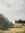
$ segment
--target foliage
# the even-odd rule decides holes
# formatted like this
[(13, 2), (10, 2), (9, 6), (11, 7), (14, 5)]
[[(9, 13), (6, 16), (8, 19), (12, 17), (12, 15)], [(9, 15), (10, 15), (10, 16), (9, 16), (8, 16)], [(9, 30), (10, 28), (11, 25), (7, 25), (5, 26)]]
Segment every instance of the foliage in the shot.
[[(9, 24), (10, 23), (9, 20), (1, 14), (0, 14), (0, 29), (8, 28), (9, 27)], [(3, 27), (5, 27), (3, 28)], [(1, 27), (2, 27), (2, 28)]]
[(23, 23), (24, 25), (25, 21), (25, 20), (17, 20), (19, 21), (15, 20), (15, 23)]

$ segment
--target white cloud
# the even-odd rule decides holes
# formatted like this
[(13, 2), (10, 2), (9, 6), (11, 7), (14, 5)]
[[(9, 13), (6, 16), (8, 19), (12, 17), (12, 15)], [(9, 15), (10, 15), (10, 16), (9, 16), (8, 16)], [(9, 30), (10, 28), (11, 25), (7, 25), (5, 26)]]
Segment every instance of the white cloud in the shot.
[[(19, 19), (21, 15), (21, 19), (25, 19), (25, 0), (0, 0), (0, 13), (4, 14), (7, 17), (11, 20), (14, 18), (14, 19)], [(13, 16), (14, 16), (14, 17)], [(24, 16), (24, 17), (23, 17)], [(12, 17), (13, 17), (13, 18)]]

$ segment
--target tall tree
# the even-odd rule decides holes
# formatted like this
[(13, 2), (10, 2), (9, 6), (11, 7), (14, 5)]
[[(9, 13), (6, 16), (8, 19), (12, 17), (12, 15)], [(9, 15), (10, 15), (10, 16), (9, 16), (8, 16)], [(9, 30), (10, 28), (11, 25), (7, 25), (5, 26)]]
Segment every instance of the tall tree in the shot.
[[(0, 28), (3, 29), (8, 28), (9, 27), (9, 23), (10, 23), (8, 19), (5, 17), (3, 16), (5, 15), (0, 14)], [(1, 28), (1, 26), (2, 26), (2, 27)], [(2, 28), (3, 27), (5, 28)]]

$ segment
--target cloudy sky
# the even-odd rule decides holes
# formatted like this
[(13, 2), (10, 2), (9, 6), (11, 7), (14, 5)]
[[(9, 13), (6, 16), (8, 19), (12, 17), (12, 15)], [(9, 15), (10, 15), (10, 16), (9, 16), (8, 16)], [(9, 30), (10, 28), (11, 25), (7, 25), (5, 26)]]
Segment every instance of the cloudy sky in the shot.
[(7, 17), (10, 21), (13, 20), (18, 19), (16, 20), (21, 19), (25, 20), (25, 0), (0, 0), (0, 13), (1, 13)]

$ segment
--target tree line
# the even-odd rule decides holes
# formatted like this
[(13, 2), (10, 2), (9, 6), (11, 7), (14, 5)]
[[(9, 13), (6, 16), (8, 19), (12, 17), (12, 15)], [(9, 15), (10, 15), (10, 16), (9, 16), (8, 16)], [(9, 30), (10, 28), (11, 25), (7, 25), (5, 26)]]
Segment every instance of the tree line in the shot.
[(20, 20), (16, 21), (18, 20), (15, 20), (15, 23), (25, 23), (25, 20), (18, 19)]

